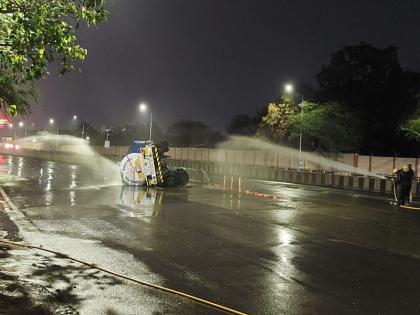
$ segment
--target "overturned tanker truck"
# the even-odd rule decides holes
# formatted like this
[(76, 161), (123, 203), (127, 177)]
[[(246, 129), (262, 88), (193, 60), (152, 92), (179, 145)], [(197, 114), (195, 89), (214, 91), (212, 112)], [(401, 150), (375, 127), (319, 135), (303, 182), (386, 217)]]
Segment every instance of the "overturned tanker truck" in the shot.
[(173, 170), (169, 169), (166, 162), (168, 157), (165, 153), (169, 151), (168, 142), (155, 143), (151, 141), (134, 141), (128, 150), (128, 154), (124, 157), (120, 163), (120, 170), (122, 181), (126, 184), (132, 186), (140, 186), (179, 187), (184, 187), (189, 181), (189, 175), (185, 170), (180, 168)]

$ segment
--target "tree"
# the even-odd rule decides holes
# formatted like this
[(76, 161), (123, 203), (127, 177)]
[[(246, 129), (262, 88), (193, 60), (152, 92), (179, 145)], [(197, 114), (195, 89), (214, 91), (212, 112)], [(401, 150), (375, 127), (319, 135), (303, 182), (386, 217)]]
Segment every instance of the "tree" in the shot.
[[(21, 86), (42, 78), (48, 73), (48, 66), (53, 62), (59, 65), (61, 75), (76, 68), (75, 63), (79, 60), (83, 60), (88, 52), (77, 43), (76, 30), (82, 25), (91, 25), (105, 20), (107, 15), (103, 0), (0, 0), (0, 79), (7, 83), (10, 90), (19, 90)], [(10, 100), (0, 91), (1, 109), (4, 113), (12, 105), (16, 106), (17, 114), (25, 114), (29, 108), (28, 104), (24, 105), (22, 100), (18, 103), (14, 100)]]
[(241, 114), (232, 118), (229, 125), (226, 129), (229, 134), (240, 135), (250, 136), (255, 134), (257, 132), (260, 120), (255, 116)]
[(332, 154), (348, 152), (353, 152), (357, 150), (360, 139), (359, 128), (360, 122), (355, 115), (351, 113), (344, 107), (337, 103), (327, 103), (323, 104), (309, 103), (305, 103), (302, 113), (297, 113), (289, 117), (288, 130), (289, 142), (293, 143), (297, 143), (301, 133), (303, 136), (302, 146), (310, 151), (315, 150), (319, 152)]
[(8, 114), (14, 116), (18, 113), (22, 115), (26, 114), (30, 111), (31, 101), (35, 100), (37, 95), (36, 91), (31, 83), (29, 83), (18, 85), (13, 82), (10, 76), (4, 75), (0, 71), (0, 108), (3, 112)]
[(362, 43), (358, 45), (345, 47), (333, 54), (329, 65), (324, 65), (317, 77), (319, 84), (319, 98), (320, 102), (335, 101), (341, 103), (357, 115), (362, 122), (362, 132), (361, 151), (367, 153), (386, 153), (390, 151), (390, 144), (395, 144), (401, 143), (396, 131), (400, 123), (414, 113), (416, 106), (416, 95), (420, 89), (420, 74), (402, 70), (398, 60), (398, 51), (396, 47), (389, 47), (385, 49), (380, 49), (373, 47), (366, 43)]
[(408, 140), (413, 140), (419, 142), (420, 142), (420, 119), (419, 117), (408, 120), (405, 123), (401, 125), (400, 129)]
[(189, 120), (181, 120), (172, 124), (168, 129), (167, 133), (169, 142), (171, 145), (186, 146), (200, 146), (211, 147), (224, 139), (220, 132), (212, 130), (209, 126), (199, 121)]
[(262, 120), (261, 127), (266, 129), (258, 133), (261, 135), (277, 143), (281, 143), (290, 145), (297, 146), (299, 142), (301, 132), (303, 136), (302, 147), (307, 150), (333, 154), (356, 150), (359, 140), (358, 128), (360, 124), (356, 117), (344, 107), (336, 103), (317, 104), (317, 103), (304, 102), (303, 111), (295, 105), (290, 103), (283, 103), (279, 104), (269, 103), (267, 113)]
[(256, 134), (259, 129), (262, 117), (266, 115), (267, 108), (265, 108), (256, 111), (255, 115), (250, 116), (245, 114), (240, 114), (236, 116), (231, 119), (230, 123), (226, 129), (227, 132), (232, 135), (237, 135), (252, 136)]
[(297, 110), (297, 106), (289, 102), (285, 102), (279, 104), (269, 103), (266, 115), (262, 117), (260, 129), (257, 136), (268, 138), (278, 143), (287, 143), (287, 139), (289, 130), (290, 118), (296, 114)]

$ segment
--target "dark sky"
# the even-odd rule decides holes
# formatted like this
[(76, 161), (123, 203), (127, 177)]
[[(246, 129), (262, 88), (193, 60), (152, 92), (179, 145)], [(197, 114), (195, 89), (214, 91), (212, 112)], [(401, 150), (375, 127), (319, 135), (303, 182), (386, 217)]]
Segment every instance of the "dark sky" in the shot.
[(420, 1), (416, 0), (309, 0), (305, 1), (261, 0), (112, 0), (110, 4), (110, 16), (108, 22), (81, 32), (80, 43), (90, 51), (87, 59), (82, 65), (82, 73), (73, 73), (64, 77), (53, 74), (39, 84), (41, 92), (40, 105), (26, 121), (36, 120), (39, 127), (46, 123), (49, 117), (55, 117), (63, 127), (75, 114), (97, 125), (121, 125), (144, 119), (138, 111), (138, 105), (142, 100), (151, 106), (155, 120), (165, 128), (177, 119), (199, 119), (223, 131), (232, 116), (239, 113), (252, 113), (278, 96), (280, 87), (285, 81), (304, 82), (316, 85), (315, 75), (319, 72), (321, 65), (328, 62), (330, 54), (344, 46), (364, 41), (381, 48), (393, 45), (399, 47), (400, 61), (405, 69), (420, 70)]

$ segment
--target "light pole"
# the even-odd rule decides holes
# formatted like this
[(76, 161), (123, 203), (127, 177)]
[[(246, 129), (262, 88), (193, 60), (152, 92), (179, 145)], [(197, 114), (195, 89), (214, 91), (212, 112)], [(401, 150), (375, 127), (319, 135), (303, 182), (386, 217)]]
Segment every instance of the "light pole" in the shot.
[[(302, 159), (302, 127), (303, 115), (304, 99), (303, 95), (296, 93), (295, 92), (296, 95), (301, 97), (301, 103), (297, 105), (301, 107), (300, 116), (301, 124), (300, 128), (299, 145), (299, 162), (298, 169), (299, 169), (303, 166)], [(286, 93), (291, 94), (293, 93), (294, 89), (293, 85), (289, 83), (285, 85), (284, 89)]]
[[(10, 130), (11, 129), (15, 128), (14, 127), (14, 126), (11, 122), (9, 125)], [(14, 130), (14, 139), (16, 139), (16, 127)]]
[[(18, 125), (19, 125), (20, 129), (21, 128), (24, 126), (24, 122), (20, 121)], [(25, 138), (26, 136), (26, 128), (25, 130)]]
[[(51, 130), (53, 130), (53, 127), (55, 123), (55, 120), (52, 118), (50, 118), (49, 121), (49, 125), (51, 126)], [(56, 132), (57, 136), (59, 134), (59, 130), (57, 126)]]
[[(85, 122), (82, 123), (81, 139), (84, 139), (85, 129)], [(73, 117), (73, 121), (77, 121), (78, 117), (79, 116), (75, 115)], [(76, 128), (77, 130), (77, 127)]]
[[(150, 117), (149, 134), (149, 141), (151, 141), (152, 137), (152, 126), (153, 120), (152, 111), (150, 111)], [(140, 113), (141, 112), (146, 112), (148, 107), (147, 106), (146, 104), (142, 103), (139, 106)]]

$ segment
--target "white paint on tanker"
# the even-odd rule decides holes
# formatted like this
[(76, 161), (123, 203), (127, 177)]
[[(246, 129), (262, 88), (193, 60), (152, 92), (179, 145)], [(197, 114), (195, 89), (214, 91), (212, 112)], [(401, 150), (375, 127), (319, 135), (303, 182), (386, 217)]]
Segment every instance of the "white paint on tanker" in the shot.
[(146, 177), (142, 169), (143, 161), (143, 155), (139, 153), (130, 153), (124, 157), (120, 163), (120, 170), (122, 179), (127, 185), (138, 186), (142, 186), (146, 184)]

